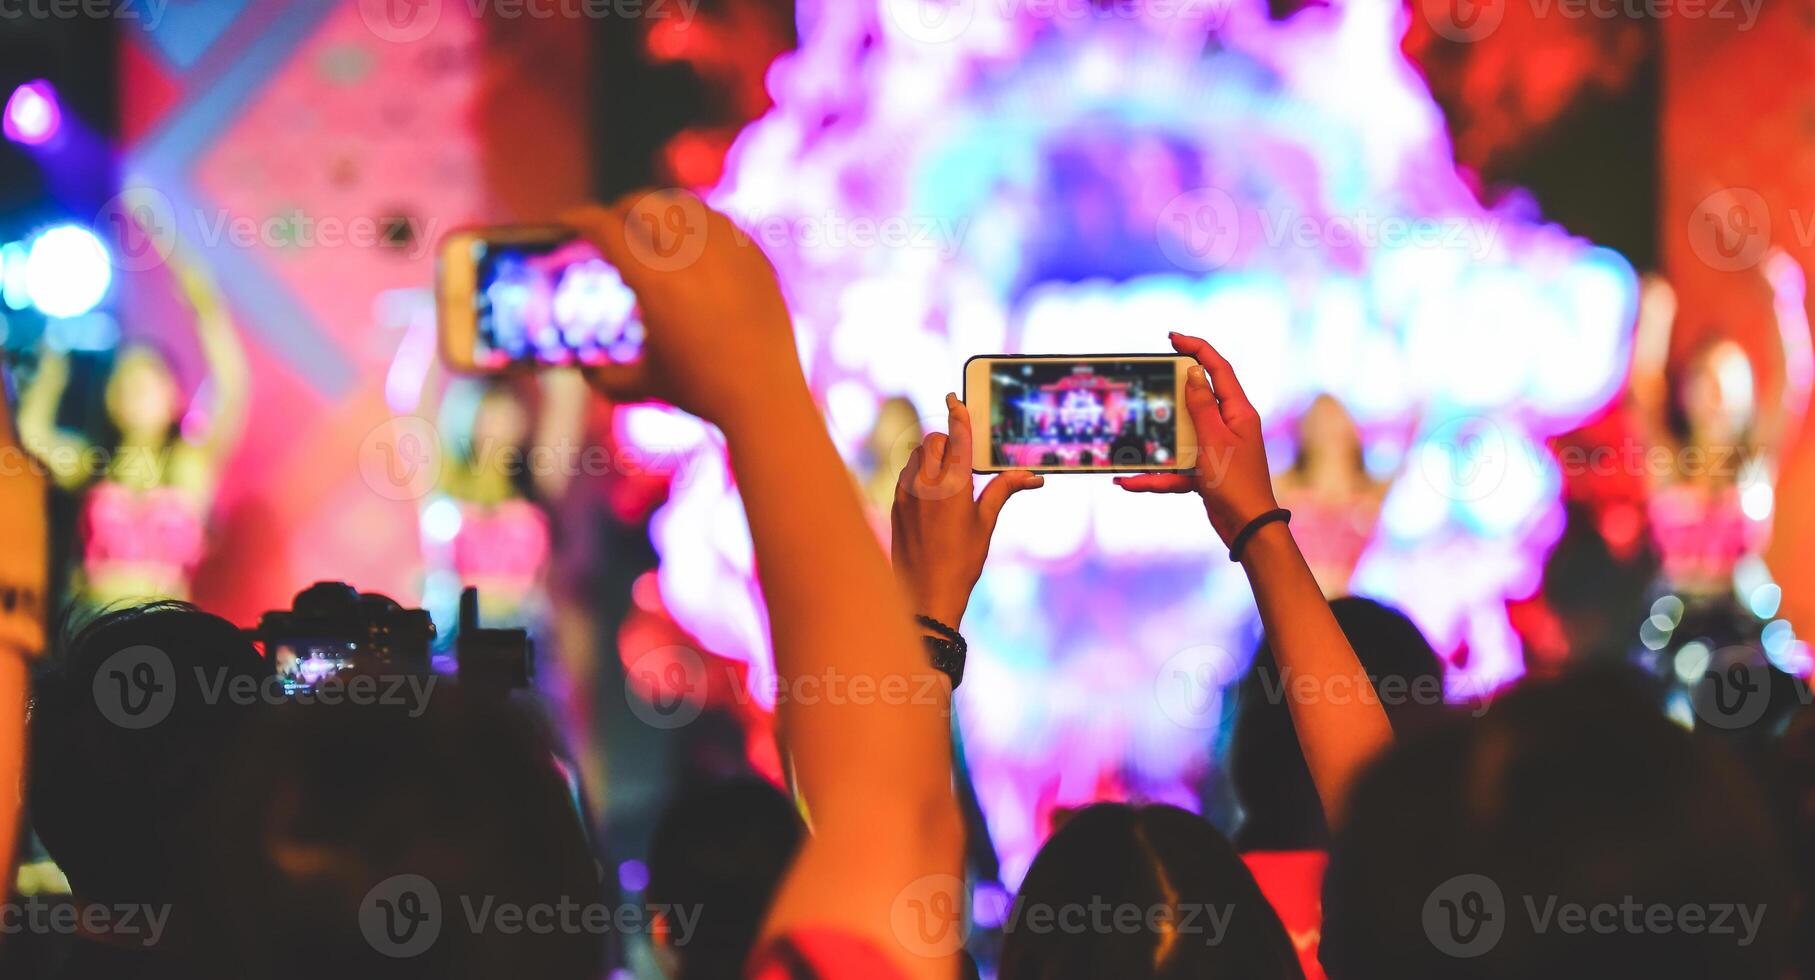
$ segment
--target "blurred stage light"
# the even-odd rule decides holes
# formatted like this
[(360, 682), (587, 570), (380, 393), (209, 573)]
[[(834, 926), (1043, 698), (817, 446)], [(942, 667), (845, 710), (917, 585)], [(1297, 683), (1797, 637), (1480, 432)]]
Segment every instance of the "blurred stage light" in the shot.
[(107, 251), (100, 239), (87, 229), (74, 225), (59, 225), (44, 231), (33, 240), (25, 261), (24, 288), (32, 304), (47, 317), (74, 317), (90, 311), (101, 301), (111, 282), (112, 269)]
[(50, 82), (41, 79), (24, 83), (14, 90), (5, 105), (3, 126), (4, 134), (9, 140), (26, 145), (40, 145), (52, 139), (58, 133), (62, 117), (55, 90)]

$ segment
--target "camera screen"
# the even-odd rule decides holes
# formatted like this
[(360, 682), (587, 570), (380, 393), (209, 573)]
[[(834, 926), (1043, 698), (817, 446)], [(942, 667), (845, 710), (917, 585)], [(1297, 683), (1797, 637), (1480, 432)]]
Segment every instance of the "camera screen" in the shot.
[(298, 638), (287, 638), (266, 644), (278, 682), (286, 693), (311, 689), (353, 666), (355, 650), (354, 645), (340, 639)]
[(550, 365), (622, 363), (638, 358), (644, 335), (633, 294), (593, 245), (581, 239), (571, 239), (536, 243), (482, 242), (476, 245), (477, 293), (475, 298), (477, 333), (473, 362), (480, 368), (499, 368), (518, 361)]
[(1177, 458), (1176, 393), (1175, 366), (1171, 360), (1110, 361), (1018, 360), (991, 364), (991, 451), (993, 464), (1006, 467), (1086, 469), (1164, 467)]

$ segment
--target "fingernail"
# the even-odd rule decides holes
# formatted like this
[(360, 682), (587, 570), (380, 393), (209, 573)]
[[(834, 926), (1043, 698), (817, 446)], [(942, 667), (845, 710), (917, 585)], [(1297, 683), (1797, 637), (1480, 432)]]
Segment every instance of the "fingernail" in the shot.
[(1207, 376), (1204, 368), (1200, 365), (1194, 365), (1188, 371), (1188, 383), (1195, 385), (1208, 385)]
[(1036, 474), (1030, 484), (1031, 487), (1040, 487), (1044, 485), (1044, 477)]
[(950, 407), (959, 400), (954, 392), (949, 392), (945, 397), (947, 406)]

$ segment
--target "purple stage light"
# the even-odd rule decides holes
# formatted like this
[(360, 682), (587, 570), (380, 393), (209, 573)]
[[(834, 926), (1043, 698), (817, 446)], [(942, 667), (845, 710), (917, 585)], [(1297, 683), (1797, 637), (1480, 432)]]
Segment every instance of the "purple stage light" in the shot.
[(21, 84), (10, 96), (4, 110), (3, 131), (8, 140), (27, 145), (40, 145), (52, 139), (59, 130), (62, 116), (55, 90), (49, 81), (40, 79)]

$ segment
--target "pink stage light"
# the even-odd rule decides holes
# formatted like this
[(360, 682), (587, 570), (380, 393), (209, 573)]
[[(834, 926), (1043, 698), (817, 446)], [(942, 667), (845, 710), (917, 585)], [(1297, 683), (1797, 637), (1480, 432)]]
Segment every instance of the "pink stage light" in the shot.
[(9, 140), (26, 145), (41, 145), (52, 139), (60, 129), (62, 115), (55, 90), (49, 81), (39, 79), (20, 85), (9, 98), (4, 109), (3, 132)]

